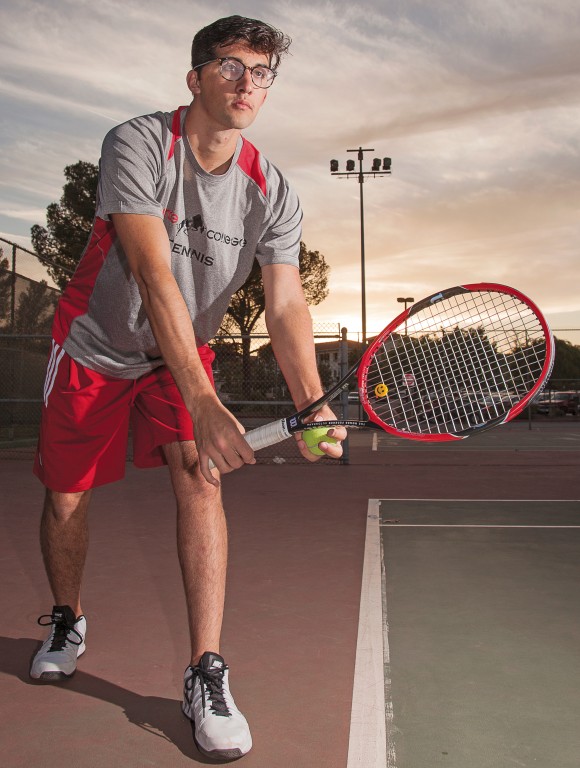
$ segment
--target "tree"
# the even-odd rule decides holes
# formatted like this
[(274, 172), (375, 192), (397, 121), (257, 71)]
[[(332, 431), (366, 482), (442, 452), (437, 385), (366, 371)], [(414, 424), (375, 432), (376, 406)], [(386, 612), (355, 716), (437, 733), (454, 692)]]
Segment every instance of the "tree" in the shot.
[[(233, 295), (219, 333), (226, 336), (241, 335), (243, 390), (245, 396), (249, 397), (252, 389), (251, 360), (250, 361), (251, 345), (250, 335), (256, 326), (265, 309), (265, 299), (260, 266), (255, 260), (251, 272), (243, 286)], [(301, 282), (308, 305), (318, 305), (328, 296), (328, 282), (329, 266), (320, 252), (308, 250), (304, 242), (301, 242), (299, 256)]]
[(322, 387), (325, 390), (329, 389), (335, 383), (335, 379), (333, 375), (332, 370), (328, 362), (324, 362), (319, 364), (318, 368)]
[(569, 384), (571, 380), (576, 380), (576, 387), (580, 381), (580, 346), (573, 344), (567, 340), (555, 338), (556, 351), (554, 367), (550, 379), (550, 386), (553, 388), (575, 388)]
[(11, 297), (12, 275), (8, 259), (4, 257), (2, 249), (0, 247), (0, 325), (9, 320), (11, 307)]
[(50, 333), (56, 301), (56, 292), (49, 287), (46, 281), (42, 280), (38, 282), (29, 282), (27, 289), (20, 295), (16, 312), (15, 320), (16, 332), (22, 334), (46, 334)]
[(63, 194), (59, 203), (51, 203), (47, 208), (47, 228), (35, 224), (31, 230), (31, 237), (34, 249), (52, 277), (61, 290), (65, 288), (79, 261), (91, 231), (96, 205), (96, 197), (98, 178), (98, 166), (83, 160), (64, 168), (64, 174), (67, 181), (63, 188)]

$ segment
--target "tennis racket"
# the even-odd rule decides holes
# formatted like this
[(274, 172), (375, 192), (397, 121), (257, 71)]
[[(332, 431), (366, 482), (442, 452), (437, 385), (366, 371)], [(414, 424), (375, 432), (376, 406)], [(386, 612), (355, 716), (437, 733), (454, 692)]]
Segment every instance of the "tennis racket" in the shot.
[[(434, 294), (412, 305), (399, 315), (371, 342), (361, 358), (335, 386), (317, 401), (291, 416), (250, 431), (243, 435), (254, 451), (272, 445), (308, 428), (342, 426), (380, 429), (398, 437), (437, 442), (459, 440), (511, 420), (539, 395), (552, 370), (555, 351), (554, 339), (546, 321), (535, 304), (517, 290), (499, 284), (480, 283), (459, 286)], [(356, 378), (361, 403), (367, 418), (309, 422), (317, 410), (349, 388)]]

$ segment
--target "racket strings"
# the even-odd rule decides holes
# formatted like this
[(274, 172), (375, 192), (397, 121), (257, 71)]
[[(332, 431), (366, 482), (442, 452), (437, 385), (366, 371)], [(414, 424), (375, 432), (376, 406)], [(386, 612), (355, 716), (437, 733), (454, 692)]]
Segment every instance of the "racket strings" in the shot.
[(400, 327), (374, 342), (377, 346), (367, 366), (364, 388), (368, 403), (380, 421), (401, 431), (416, 433), (457, 433), (501, 417), (530, 392), (542, 374), (548, 352), (543, 326), (532, 308), (513, 295), (494, 291), (460, 293), (443, 299), (409, 316), (405, 327)]

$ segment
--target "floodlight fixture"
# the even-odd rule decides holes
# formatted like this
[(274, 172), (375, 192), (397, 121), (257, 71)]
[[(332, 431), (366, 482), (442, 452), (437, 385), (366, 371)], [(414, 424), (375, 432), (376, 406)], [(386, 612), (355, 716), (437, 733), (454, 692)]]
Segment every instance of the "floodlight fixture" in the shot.
[[(356, 171), (355, 159), (346, 160), (346, 168), (345, 172), (339, 172), (339, 161), (334, 159), (330, 160), (330, 170), (332, 174), (341, 177), (351, 178), (355, 176), (358, 180), (360, 193), (360, 222), (361, 244), (361, 295), (362, 337), (363, 345), (366, 345), (366, 291), (365, 258), (364, 213), (363, 185), (366, 177), (381, 177), (391, 174), (391, 158), (373, 158), (371, 170), (367, 171), (363, 170), (364, 153), (374, 153), (376, 149), (359, 147), (355, 149), (346, 149), (350, 153), (356, 153), (359, 164), (358, 173)], [(409, 298), (397, 300), (411, 303), (415, 300)]]

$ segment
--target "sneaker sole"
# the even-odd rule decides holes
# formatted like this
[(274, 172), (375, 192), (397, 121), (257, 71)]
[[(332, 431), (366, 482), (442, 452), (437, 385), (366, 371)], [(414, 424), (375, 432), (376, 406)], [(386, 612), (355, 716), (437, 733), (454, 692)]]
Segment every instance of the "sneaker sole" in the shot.
[(199, 752), (206, 757), (211, 759), (217, 762), (232, 761), (240, 758), (247, 754), (238, 748), (229, 750), (223, 750), (207, 751), (202, 748), (195, 737), (193, 723), (192, 725), (193, 740)]
[(207, 751), (201, 746), (196, 738), (195, 731), (195, 724), (184, 710), (182, 706), (182, 713), (190, 723), (194, 742), (196, 747), (201, 754), (217, 762), (230, 761), (236, 760), (242, 757), (250, 751), (244, 752), (238, 748), (227, 750), (221, 750)]
[(36, 677), (30, 674), (31, 679), (39, 681), (53, 682), (58, 681), (62, 681), (67, 680), (73, 677), (76, 671), (75, 669), (71, 674), (67, 674), (61, 671), (45, 672)]
[[(76, 667), (69, 675), (62, 671), (49, 671), (43, 672), (39, 675), (33, 675), (30, 670), (29, 675), (30, 679), (42, 682), (55, 682), (68, 680), (73, 677), (76, 671)], [(80, 651), (78, 652), (77, 659), (86, 651), (86, 646), (83, 644)]]
[(195, 743), (198, 750), (202, 755), (215, 761), (216, 762), (233, 761), (239, 759), (244, 756), (245, 753), (238, 749), (215, 752), (208, 752), (202, 749), (196, 741)]

